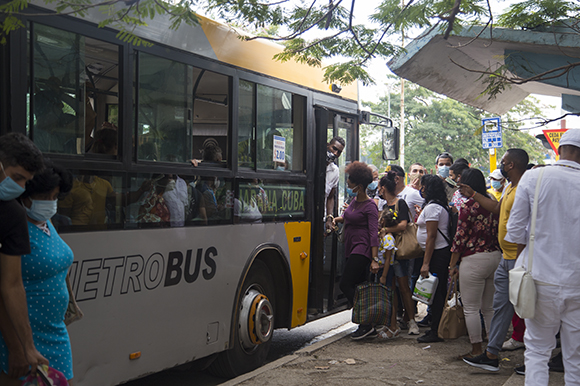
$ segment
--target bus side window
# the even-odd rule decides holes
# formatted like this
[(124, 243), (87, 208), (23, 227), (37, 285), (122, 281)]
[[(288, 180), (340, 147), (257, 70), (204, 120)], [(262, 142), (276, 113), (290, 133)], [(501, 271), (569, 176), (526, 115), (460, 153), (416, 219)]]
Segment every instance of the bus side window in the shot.
[(223, 150), (221, 159), (215, 163), (225, 167), (228, 144), (229, 120), (229, 77), (171, 60), (140, 52), (137, 84), (139, 97), (138, 116), (138, 159), (148, 161), (176, 162), (181, 163), (194, 159), (202, 160), (202, 152), (208, 141), (214, 141), (216, 145)]
[(303, 172), (303, 163), (305, 108), (305, 98), (301, 96), (266, 86), (240, 80), (239, 126), (238, 131), (238, 163), (239, 167), (245, 167), (283, 171), (298, 171)]
[[(32, 87), (28, 90), (29, 106), (33, 110), (32, 120), (27, 123), (27, 130), (40, 150), (44, 152), (73, 155), (82, 155), (89, 152), (103, 154), (102, 149), (96, 152), (92, 150), (96, 142), (96, 134), (102, 128), (112, 129), (116, 131), (116, 142), (119, 137), (117, 116), (114, 111), (118, 105), (118, 87), (119, 50), (118, 46), (69, 32), (35, 23), (34, 33), (29, 34), (29, 43), (32, 47), (31, 73), (35, 76), (28, 82)], [(117, 156), (117, 149), (108, 149), (108, 155)]]

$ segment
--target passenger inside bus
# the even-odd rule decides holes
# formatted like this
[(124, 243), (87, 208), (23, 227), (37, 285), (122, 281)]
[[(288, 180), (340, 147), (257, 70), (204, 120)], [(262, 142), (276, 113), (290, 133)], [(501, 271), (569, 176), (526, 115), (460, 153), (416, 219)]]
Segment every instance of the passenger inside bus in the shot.
[(168, 226), (171, 219), (169, 209), (165, 200), (164, 195), (170, 179), (168, 175), (159, 174), (161, 175), (155, 175), (151, 182), (151, 188), (142, 202), (137, 219), (137, 223), (154, 223), (160, 226)]

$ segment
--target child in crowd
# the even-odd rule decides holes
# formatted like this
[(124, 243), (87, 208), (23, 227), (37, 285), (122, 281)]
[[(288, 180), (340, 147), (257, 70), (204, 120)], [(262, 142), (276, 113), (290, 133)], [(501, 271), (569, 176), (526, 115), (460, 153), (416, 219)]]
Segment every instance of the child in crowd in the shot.
[(386, 233), (385, 228), (396, 226), (398, 224), (397, 213), (391, 209), (385, 208), (382, 213), (379, 221), (381, 229), (379, 233), (380, 244), (378, 256), (381, 267), (378, 272), (380, 284), (387, 285), (387, 278), (391, 278), (388, 293), (389, 302), (388, 309), (388, 315), (389, 325), (385, 326), (379, 332), (378, 339), (394, 339), (399, 335), (400, 331), (398, 327), (396, 316), (396, 310), (394, 310), (393, 291), (396, 279), (392, 273), (389, 277), (390, 268), (395, 262), (395, 251), (397, 250), (394, 237), (392, 233)]

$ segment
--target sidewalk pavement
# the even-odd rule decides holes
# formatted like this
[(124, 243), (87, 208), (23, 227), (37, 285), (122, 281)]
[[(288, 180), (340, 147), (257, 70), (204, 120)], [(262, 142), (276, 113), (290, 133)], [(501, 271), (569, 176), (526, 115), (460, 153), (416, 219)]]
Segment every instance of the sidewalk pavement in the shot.
[[(293, 386), (316, 385), (339, 386), (408, 385), (504, 386), (524, 386), (524, 377), (514, 373), (513, 369), (524, 362), (522, 350), (500, 353), (500, 371), (494, 373), (472, 367), (457, 358), (460, 354), (469, 353), (471, 346), (467, 336), (439, 343), (421, 344), (416, 341), (416, 336), (409, 336), (405, 330), (395, 340), (368, 339), (354, 342), (348, 335), (355, 329), (353, 328), (304, 348), (290, 355), (222, 384), (221, 386), (243, 385), (248, 386)], [(563, 374), (550, 372), (550, 385), (564, 385)], [(421, 335), (427, 329), (421, 328)]]

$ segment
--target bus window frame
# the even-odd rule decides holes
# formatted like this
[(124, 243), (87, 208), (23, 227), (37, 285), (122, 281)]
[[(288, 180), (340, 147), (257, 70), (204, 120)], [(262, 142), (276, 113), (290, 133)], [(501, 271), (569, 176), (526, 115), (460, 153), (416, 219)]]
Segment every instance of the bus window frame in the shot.
[[(233, 186), (237, 187), (236, 180), (257, 178), (272, 180), (284, 180), (294, 183), (304, 183), (307, 189), (307, 198), (305, 219), (312, 219), (314, 212), (314, 201), (310, 198), (315, 177), (314, 170), (309, 170), (308, 165), (312, 165), (321, 149), (315, 149), (317, 142), (315, 136), (315, 107), (320, 105), (357, 119), (356, 110), (351, 101), (276, 79), (244, 69), (221, 63), (157, 43), (152, 47), (134, 47), (130, 44), (119, 42), (112, 31), (100, 29), (86, 22), (66, 17), (53, 19), (30, 17), (25, 22), (39, 23), (117, 45), (119, 50), (119, 102), (120, 126), (131, 129), (123, 130), (118, 159), (104, 159), (100, 157), (83, 157), (55, 154), (50, 157), (64, 167), (98, 172), (102, 171), (134, 173), (174, 173), (186, 176), (199, 175), (233, 179)], [(228, 166), (220, 168), (200, 165), (195, 169), (189, 164), (143, 161), (137, 160), (136, 147), (132, 147), (132, 139), (136, 132), (135, 115), (133, 111), (133, 103), (138, 103), (137, 95), (133, 99), (133, 82), (136, 78), (136, 69), (139, 51), (169, 59), (229, 77), (230, 94), (232, 98), (229, 108)], [(238, 110), (239, 84), (241, 80), (274, 88), (302, 97), (305, 104), (305, 112), (303, 116), (303, 171), (281, 171), (251, 168), (239, 168), (237, 163), (238, 151), (236, 144), (238, 132)], [(12, 77), (10, 94), (20, 107), (9, 106), (10, 111), (17, 111), (12, 116), (12, 127), (19, 127), (14, 125), (15, 120), (24, 119), (26, 108), (26, 89), (18, 88), (13, 85), (27, 81), (27, 68), (12, 69), (11, 74), (17, 75)], [(16, 49), (22, 42), (27, 43), (26, 30), (19, 30), (9, 35), (11, 55), (12, 59), (16, 50), (21, 61), (27, 62), (26, 51)], [(19, 98), (13, 97), (20, 92)]]
[[(11, 78), (13, 78), (10, 89), (11, 103), (17, 110), (22, 112), (12, 117), (11, 125), (12, 131), (21, 133), (26, 135), (27, 122), (32, 120), (33, 103), (31, 103), (30, 115), (26, 114), (27, 93), (30, 85), (29, 81), (34, 77), (33, 62), (29, 62), (28, 58), (32, 56), (33, 50), (28, 44), (27, 31), (33, 36), (35, 24), (38, 24), (82, 36), (116, 46), (118, 50), (119, 82), (118, 98), (119, 102), (119, 125), (121, 129), (118, 136), (118, 152), (115, 158), (115, 163), (125, 163), (124, 145), (127, 140), (127, 127), (125, 109), (132, 107), (130, 101), (124, 103), (126, 86), (132, 86), (127, 77), (128, 49), (130, 48), (126, 43), (120, 42), (115, 33), (100, 28), (96, 31), (84, 22), (68, 17), (64, 17), (65, 19), (35, 16), (23, 16), (23, 22), (26, 27), (19, 29), (9, 36), (10, 57), (19, 57), (21, 63), (27, 63), (19, 68), (10, 68)], [(89, 153), (78, 155), (51, 153), (47, 153), (51, 158), (71, 162), (78, 168), (79, 162), (84, 163)], [(26, 13), (34, 12), (36, 7), (32, 6), (22, 12)], [(23, 79), (19, 86), (15, 87), (13, 82), (18, 82), (18, 79)], [(17, 48), (18, 46), (28, 48), (24, 50)], [(34, 130), (30, 138), (34, 139)], [(11, 105), (10, 110), (15, 109)]]

